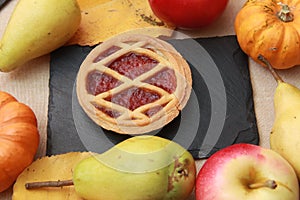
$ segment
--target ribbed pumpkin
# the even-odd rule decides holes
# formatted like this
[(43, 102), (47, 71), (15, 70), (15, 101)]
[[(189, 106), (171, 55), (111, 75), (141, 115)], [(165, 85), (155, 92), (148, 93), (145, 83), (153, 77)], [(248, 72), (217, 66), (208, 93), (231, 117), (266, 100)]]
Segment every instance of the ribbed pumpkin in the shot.
[(293, 67), (300, 64), (300, 0), (248, 0), (238, 13), (235, 20), (235, 30), (238, 41), (243, 51), (256, 61), (260, 63), (257, 58), (259, 54), (263, 55), (271, 64), (274, 68), (281, 69), (285, 69)]
[(39, 135), (37, 127), (37, 120), (35, 115), (31, 108), (24, 104), (17, 101), (14, 97), (9, 94), (5, 92), (0, 91), (0, 192), (4, 191), (12, 185), (20, 173), (30, 164), (31, 164), (37, 151), (39, 143)]

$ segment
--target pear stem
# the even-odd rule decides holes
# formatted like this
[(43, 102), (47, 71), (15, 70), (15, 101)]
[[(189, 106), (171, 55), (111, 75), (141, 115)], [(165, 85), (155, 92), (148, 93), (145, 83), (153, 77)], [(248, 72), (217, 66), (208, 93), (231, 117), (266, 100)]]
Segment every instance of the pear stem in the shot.
[(26, 189), (35, 189), (47, 187), (58, 187), (69, 186), (74, 185), (73, 181), (71, 180), (65, 180), (61, 181), (60, 180), (56, 181), (52, 181), (38, 182), (34, 182), (26, 183), (25, 186)]
[(274, 69), (270, 63), (265, 57), (260, 54), (258, 57), (258, 61), (259, 60), (265, 64), (268, 68), (271, 73), (275, 79), (275, 80), (280, 82), (284, 82), (282, 79)]
[(250, 184), (249, 187), (251, 189), (257, 189), (263, 187), (267, 187), (273, 189), (274, 189), (278, 186), (277, 185), (276, 181), (272, 180), (266, 180), (268, 181), (254, 183)]

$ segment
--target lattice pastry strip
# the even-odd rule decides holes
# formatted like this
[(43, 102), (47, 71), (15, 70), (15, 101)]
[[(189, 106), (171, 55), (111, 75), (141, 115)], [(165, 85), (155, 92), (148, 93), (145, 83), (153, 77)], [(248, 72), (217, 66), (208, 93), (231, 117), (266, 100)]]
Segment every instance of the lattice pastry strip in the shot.
[(94, 122), (106, 129), (125, 134), (138, 134), (147, 132), (161, 128), (172, 120), (178, 115), (180, 110), (185, 106), (190, 95), (192, 82), (190, 69), (187, 63), (176, 50), (168, 43), (162, 40), (144, 35), (130, 34), (125, 33), (114, 37), (106, 41), (98, 46), (90, 53), (82, 64), (78, 73), (77, 82), (77, 93), (79, 102), (83, 109)]
[[(113, 108), (113, 110), (122, 114), (115, 119), (113, 118), (107, 118), (107, 121), (109, 121), (114, 124), (116, 120), (117, 120), (120, 126), (126, 126), (130, 127), (138, 125), (142, 125), (147, 124), (151, 122), (151, 120), (145, 113), (149, 108), (150, 107), (159, 109), (155, 114), (152, 119), (153, 120), (155, 120), (159, 118), (166, 113), (163, 109), (164, 107), (161, 105), (167, 105), (172, 106), (169, 102), (173, 99), (169, 98), (162, 98), (153, 103), (147, 104), (147, 106), (142, 106), (138, 108), (133, 111), (131, 111), (127, 109), (122, 106), (106, 101), (102, 99), (97, 102), (97, 105), (100, 106), (109, 108)], [(102, 116), (106, 116), (106, 114), (100, 111), (96, 111), (97, 115)]]

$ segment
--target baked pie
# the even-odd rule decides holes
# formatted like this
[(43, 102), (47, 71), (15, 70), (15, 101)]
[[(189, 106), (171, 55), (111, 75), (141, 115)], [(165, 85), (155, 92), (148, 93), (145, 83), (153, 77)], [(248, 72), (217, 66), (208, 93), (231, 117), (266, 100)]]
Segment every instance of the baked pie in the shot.
[(190, 96), (192, 83), (191, 72), (188, 64), (176, 50), (172, 45), (160, 39), (140, 34), (124, 33), (111, 38), (105, 41), (93, 49), (85, 59), (80, 67), (77, 78), (76, 89), (79, 103), (85, 112), (95, 123), (108, 130), (123, 134), (139, 134), (146, 133), (161, 128), (174, 119), (185, 106)]

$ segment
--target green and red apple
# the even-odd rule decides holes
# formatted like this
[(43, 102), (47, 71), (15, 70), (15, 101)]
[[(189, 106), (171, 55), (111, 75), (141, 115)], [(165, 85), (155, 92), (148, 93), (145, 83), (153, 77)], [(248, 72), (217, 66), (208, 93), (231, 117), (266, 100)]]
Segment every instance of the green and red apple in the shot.
[(242, 143), (232, 145), (221, 150), (212, 155), (204, 164), (197, 175), (195, 190), (196, 200), (270, 200), (299, 200), (299, 186), (296, 174), (294, 170), (288, 162), (276, 152), (270, 149), (255, 145)]

